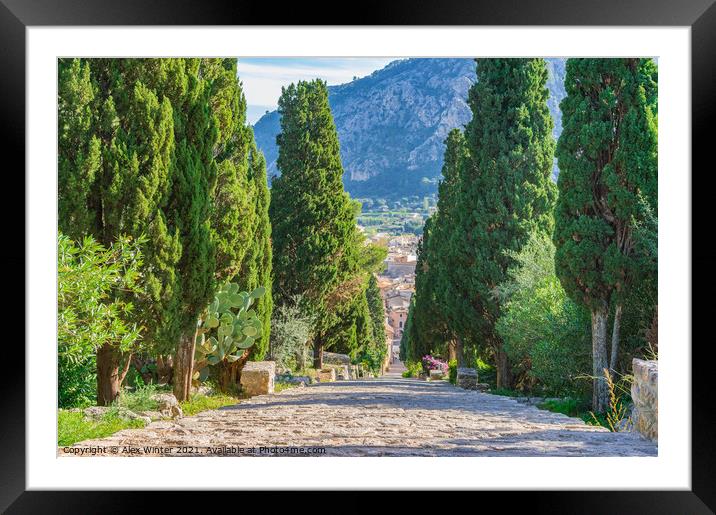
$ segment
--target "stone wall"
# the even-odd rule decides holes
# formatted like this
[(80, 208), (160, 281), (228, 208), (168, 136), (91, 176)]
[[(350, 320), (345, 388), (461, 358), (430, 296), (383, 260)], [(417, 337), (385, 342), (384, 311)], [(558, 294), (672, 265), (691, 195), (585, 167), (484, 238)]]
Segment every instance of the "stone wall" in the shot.
[(632, 416), (635, 429), (643, 435), (653, 441), (657, 441), (658, 437), (658, 361), (647, 361), (634, 358), (632, 362), (634, 380), (631, 387), (631, 391), (634, 407)]
[(351, 365), (350, 355), (329, 352), (323, 351), (323, 360), (324, 364), (339, 365)]

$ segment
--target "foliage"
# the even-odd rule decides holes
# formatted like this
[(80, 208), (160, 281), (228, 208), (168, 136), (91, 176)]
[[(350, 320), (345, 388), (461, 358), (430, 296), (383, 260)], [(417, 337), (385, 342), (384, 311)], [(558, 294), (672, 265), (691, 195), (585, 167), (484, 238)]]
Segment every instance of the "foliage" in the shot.
[(90, 236), (86, 236), (78, 243), (73, 242), (69, 237), (60, 232), (58, 238), (58, 315), (57, 324), (58, 380), (59, 406), (64, 407), (87, 405), (96, 392), (95, 353), (100, 347), (108, 346), (123, 354), (142, 348), (142, 328), (136, 316), (130, 295), (141, 295), (143, 286), (141, 272), (143, 255), (140, 249), (145, 242), (144, 238), (134, 239), (122, 236), (112, 245), (106, 248)]
[[(145, 233), (148, 237), (142, 272), (147, 294), (134, 300), (138, 318), (145, 322), (145, 341), (153, 346), (153, 354), (170, 354), (177, 350), (174, 378), (185, 387), (191, 359), (194, 332), (199, 315), (213, 295), (216, 285), (241, 273), (241, 287), (250, 290), (260, 286), (270, 289), (270, 231), (268, 223), (268, 189), (263, 158), (254, 146), (252, 130), (246, 125), (246, 103), (236, 72), (236, 59), (209, 58), (205, 59), (168, 58), (164, 59), (61, 59), (59, 65), (59, 227), (74, 239), (90, 234), (107, 247), (123, 234), (135, 237)], [(268, 342), (271, 301), (268, 295), (256, 306), (264, 327), (264, 335), (256, 350), (258, 358), (265, 352)], [(108, 383), (122, 356), (106, 352), (101, 355), (104, 365), (100, 383)]]
[(195, 393), (191, 395), (190, 399), (179, 403), (183, 413), (186, 416), (191, 416), (204, 411), (218, 409), (225, 406), (237, 405), (241, 401), (236, 397), (219, 393), (208, 395)]
[(346, 300), (351, 301), (360, 288), (351, 281), (357, 272), (356, 214), (350, 199), (343, 189), (338, 137), (328, 102), (327, 86), (324, 81), (317, 80), (309, 82), (301, 81), (282, 89), (279, 105), (281, 116), (281, 132), (277, 137), (279, 151), (277, 163), (281, 176), (273, 180), (271, 201), (269, 211), (271, 221), (274, 251), (273, 260), (275, 300), (279, 306), (295, 295), (302, 295), (307, 312), (313, 316), (312, 339), (319, 356), (322, 351), (327, 330), (337, 323), (337, 313)]
[[(636, 262), (628, 259), (632, 251), (632, 232), (637, 221), (643, 218), (644, 201), (650, 206), (656, 206), (656, 128), (653, 111), (647, 100), (640, 67), (645, 64), (642, 59), (570, 59), (567, 64), (566, 86), (568, 95), (561, 104), (565, 124), (557, 151), (561, 173), (559, 181), (560, 196), (557, 206), (557, 222), (555, 234), (557, 270), (567, 292), (580, 303), (595, 309), (610, 300), (614, 292), (624, 290), (629, 274), (636, 273)], [(592, 191), (598, 191), (599, 197), (593, 199)]]
[(437, 268), (432, 259), (433, 226), (435, 218), (430, 216), (425, 224), (423, 236), (419, 242), (417, 252), (415, 293), (411, 298), (406, 321), (401, 341), (401, 356), (402, 360), (418, 361), (426, 354), (443, 351), (444, 343), (447, 339), (445, 321), (441, 307), (435, 297), (437, 281), (435, 275)]
[(549, 399), (542, 403), (538, 404), (538, 408), (557, 413), (561, 413), (571, 417), (583, 417), (588, 406), (583, 400), (569, 397), (570, 398), (558, 399)]
[(584, 385), (576, 379), (589, 369), (589, 316), (586, 310), (575, 304), (567, 297), (554, 273), (554, 247), (549, 237), (542, 233), (534, 233), (519, 252), (510, 252), (514, 263), (507, 271), (508, 279), (496, 289), (496, 295), (500, 296), (503, 304), (502, 314), (497, 322), (496, 327), (512, 364), (517, 386), (524, 390), (555, 394), (581, 393)]
[(259, 287), (251, 292), (240, 292), (238, 284), (234, 283), (226, 283), (218, 289), (214, 299), (203, 314), (197, 327), (197, 337), (195, 352), (195, 370), (194, 379), (204, 379), (209, 375), (205, 367), (217, 365), (221, 363), (233, 363), (240, 359), (241, 355), (253, 346), (256, 341), (260, 340), (263, 325), (251, 307), (254, 302), (265, 294), (265, 287)]
[(164, 328), (159, 322), (170, 308), (175, 279), (172, 270), (179, 258), (178, 243), (167, 226), (165, 214), (172, 171), (172, 154), (174, 150), (172, 106), (169, 101), (147, 85), (159, 70), (153, 60), (131, 59), (59, 59), (58, 129), (59, 136), (58, 199), (59, 229), (76, 241), (89, 234), (107, 248), (123, 234), (135, 238), (145, 233), (148, 238), (143, 250), (144, 264), (142, 272), (147, 294), (140, 299), (133, 299), (140, 318), (146, 321), (146, 342), (154, 341)]
[(387, 348), (384, 346), (379, 347), (377, 346), (369, 346), (360, 352), (357, 358), (357, 362), (363, 365), (364, 368), (376, 375), (380, 373), (387, 352)]
[(96, 369), (95, 358), (93, 354), (84, 358), (69, 359), (62, 354), (58, 354), (58, 405), (60, 408), (83, 407), (87, 407), (94, 404), (96, 393)]
[(457, 373), (458, 363), (456, 359), (455, 359), (448, 361), (448, 379), (451, 384), (456, 384), (457, 380)]
[(260, 338), (252, 349), (251, 358), (258, 360), (263, 359), (268, 351), (271, 331), (271, 319), (273, 308), (273, 283), (272, 260), (271, 225), (269, 215), (270, 193), (267, 181), (265, 160), (262, 153), (258, 150), (252, 137), (250, 149), (250, 176), (256, 186), (256, 198), (255, 209), (258, 221), (252, 241), (253, 245), (248, 255), (247, 264), (240, 273), (239, 283), (246, 292), (260, 286), (266, 287), (266, 293), (257, 302), (255, 306), (257, 315), (263, 324)]
[(430, 355), (426, 355), (422, 357), (421, 362), (424, 371), (428, 372), (432, 370), (439, 370), (446, 374), (448, 371), (448, 363)]
[(125, 408), (132, 411), (151, 411), (156, 410), (158, 406), (158, 402), (151, 397), (158, 393), (167, 391), (167, 387), (160, 387), (154, 384), (136, 386), (132, 391), (124, 387), (119, 397), (111, 405)]
[(591, 310), (593, 321), (593, 409), (603, 411), (608, 403), (608, 387), (600, 372), (608, 366), (607, 356), (606, 327), (609, 311), (628, 301), (633, 285), (654, 280), (654, 253), (647, 250), (655, 249), (656, 239), (647, 237), (649, 231), (655, 236), (655, 224), (649, 224), (654, 230), (640, 231), (651, 214), (656, 218), (657, 192), (657, 157), (656, 70), (652, 60), (634, 58), (614, 59), (568, 59), (565, 83), (567, 95), (561, 104), (564, 128), (557, 147), (560, 176), (554, 235), (556, 270), (564, 289), (573, 300)]
[(435, 352), (443, 353), (449, 339), (454, 341), (460, 323), (459, 319), (453, 317), (454, 312), (451, 308), (456, 300), (449, 285), (451, 275), (458, 272), (450, 265), (445, 243), (455, 223), (455, 213), (456, 196), (460, 180), (460, 168), (465, 156), (464, 138), (459, 130), (454, 129), (449, 134), (445, 142), (446, 146), (442, 173), (444, 179), (440, 182), (437, 212), (426, 220), (422, 237), (418, 246), (416, 269), (416, 290), (404, 332), (406, 359), (418, 359), (426, 353)]
[(376, 348), (386, 348), (386, 338), (385, 323), (386, 318), (385, 307), (377, 281), (375, 274), (370, 274), (366, 292), (366, 298), (370, 315), (372, 334), (372, 341)]
[(543, 59), (477, 59), (477, 82), (470, 88), (468, 101), (474, 115), (464, 131), (465, 154), (461, 162), (453, 209), (457, 216), (448, 224), (449, 230), (437, 245), (441, 248), (442, 260), (450, 270), (443, 285), (452, 327), (464, 343), (484, 349), (483, 355), (492, 357), (496, 366), (498, 386), (512, 386), (511, 370), (500, 336), (494, 328), (501, 311), (500, 298), (493, 295), (494, 288), (505, 280), (512, 258), (505, 250), (517, 251), (524, 245), (532, 232), (550, 232), (552, 228), (552, 211), (556, 195), (556, 188), (551, 180), (554, 146), (552, 134), (553, 123), (547, 105), (548, 92), (546, 88), (547, 70)]
[(616, 385), (608, 369), (604, 369), (604, 372), (608, 387), (609, 393), (609, 409), (606, 413), (605, 416), (608, 426), (612, 432), (619, 432), (619, 424), (625, 417), (627, 411), (627, 407), (622, 394), (620, 394)]
[(307, 344), (310, 337), (312, 324), (311, 318), (302, 309), (301, 297), (297, 296), (274, 310), (271, 322), (270, 356), (280, 368), (288, 368), (294, 370), (305, 368), (307, 360)]
[(406, 368), (406, 372), (403, 372), (402, 376), (408, 378), (415, 378), (420, 376), (423, 371), (423, 364), (419, 361), (406, 361), (405, 364)]
[(114, 296), (116, 291), (141, 293), (140, 275), (139, 270), (142, 265), (141, 245), (146, 241), (142, 238), (135, 240), (123, 236), (113, 245), (107, 249), (90, 236), (84, 237), (81, 243), (75, 243), (60, 232), (58, 239), (58, 354), (70, 361), (78, 361), (90, 356), (100, 347), (106, 344), (113, 345), (123, 352), (131, 350), (140, 337), (141, 328), (130, 320), (133, 313), (133, 303)]
[(58, 415), (58, 446), (68, 446), (84, 440), (102, 438), (115, 433), (123, 429), (136, 428), (141, 428), (145, 426), (145, 422), (139, 419), (129, 420), (120, 417), (117, 409), (109, 409), (100, 419), (95, 421), (86, 419), (82, 412), (75, 412), (63, 410), (59, 410)]

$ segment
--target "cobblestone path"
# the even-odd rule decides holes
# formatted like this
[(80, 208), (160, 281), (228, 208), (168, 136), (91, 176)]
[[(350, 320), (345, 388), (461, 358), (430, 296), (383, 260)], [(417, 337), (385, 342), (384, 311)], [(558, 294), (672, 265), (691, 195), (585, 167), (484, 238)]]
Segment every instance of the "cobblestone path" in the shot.
[(318, 384), (286, 390), (278, 394), (259, 396), (232, 406), (173, 421), (156, 421), (142, 429), (124, 430), (104, 439), (81, 442), (73, 447), (78, 450), (95, 446), (140, 447), (140, 453), (156, 454), (157, 450), (141, 451), (148, 446), (162, 447), (158, 454), (185, 455), (181, 447), (196, 448), (201, 456), (209, 449), (235, 456), (232, 448), (242, 449), (268, 447), (324, 448), (326, 456), (656, 456), (657, 446), (635, 433), (612, 433), (602, 428), (584, 424), (581, 420), (541, 410), (509, 398), (459, 389), (446, 382), (429, 382), (402, 378), (392, 372), (383, 378)]

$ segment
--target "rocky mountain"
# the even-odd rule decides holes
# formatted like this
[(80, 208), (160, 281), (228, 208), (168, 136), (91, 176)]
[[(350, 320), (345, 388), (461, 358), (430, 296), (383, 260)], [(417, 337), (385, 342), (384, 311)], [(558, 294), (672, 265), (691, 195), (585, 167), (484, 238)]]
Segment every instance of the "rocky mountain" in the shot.
[[(445, 138), (451, 129), (463, 127), (473, 116), (466, 101), (469, 87), (476, 80), (474, 60), (451, 58), (412, 58), (394, 61), (370, 75), (345, 84), (329, 87), (329, 99), (339, 135), (345, 187), (355, 197), (398, 197), (430, 194), (436, 191), (442, 165)], [(265, 155), (270, 176), (277, 175), (276, 161), (278, 153), (276, 137), (280, 130), (280, 114), (275, 111), (264, 115), (254, 126), (257, 144)], [(549, 107), (555, 120), (555, 137), (561, 132), (561, 115), (558, 106), (564, 95), (564, 59), (548, 59), (550, 96)]]

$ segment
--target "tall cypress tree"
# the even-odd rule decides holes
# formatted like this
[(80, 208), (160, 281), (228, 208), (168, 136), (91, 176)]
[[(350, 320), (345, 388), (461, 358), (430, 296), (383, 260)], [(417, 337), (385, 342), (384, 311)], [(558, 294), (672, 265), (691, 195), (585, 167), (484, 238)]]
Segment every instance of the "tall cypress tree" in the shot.
[(170, 225), (179, 235), (182, 248), (182, 254), (178, 267), (181, 279), (178, 295), (178, 307), (177, 318), (180, 335), (175, 354), (173, 379), (174, 393), (178, 400), (188, 400), (192, 379), (196, 329), (198, 317), (209, 301), (215, 289), (216, 243), (211, 230), (211, 200), (217, 178), (217, 164), (214, 158), (214, 150), (220, 135), (219, 129), (210, 109), (212, 94), (210, 81), (203, 76), (202, 59), (185, 59), (185, 67), (187, 79), (186, 87), (175, 100), (175, 136), (176, 146), (172, 190), (170, 200)]
[(101, 168), (101, 143), (97, 135), (97, 119), (95, 113), (97, 106), (97, 85), (92, 81), (89, 64), (78, 59), (60, 59), (58, 66), (58, 191), (58, 214), (60, 229), (73, 240), (79, 240), (90, 228), (94, 228), (97, 215), (95, 211), (96, 207), (91, 201), (92, 191)]
[(249, 166), (250, 178), (254, 185), (254, 209), (257, 219), (255, 232), (251, 242), (250, 256), (251, 272), (246, 274), (253, 281), (244, 288), (248, 291), (258, 286), (266, 287), (266, 293), (257, 301), (255, 308), (258, 317), (263, 323), (261, 339), (257, 341), (252, 349), (251, 358), (260, 360), (264, 358), (268, 350), (270, 337), (270, 323), (273, 307), (272, 286), (273, 282), (272, 263), (271, 225), (269, 217), (270, 192), (268, 188), (265, 159), (262, 152), (258, 150), (252, 135), (250, 146), (250, 156)]
[(656, 102), (655, 68), (650, 60), (631, 58), (627, 59), (571, 59), (567, 62), (565, 85), (567, 95), (560, 105), (563, 115), (563, 131), (558, 144), (557, 153), (560, 170), (556, 223), (554, 234), (556, 270), (564, 288), (574, 300), (588, 307), (592, 314), (593, 394), (593, 409), (601, 413), (607, 408), (609, 395), (603, 371), (609, 367), (607, 348), (607, 328), (610, 305), (614, 303), (615, 321), (613, 334), (612, 367), (616, 359), (622, 303), (631, 285), (646, 267), (641, 267), (634, 227), (648, 216), (643, 209), (644, 203), (656, 207), (657, 153), (656, 120), (654, 109)]
[(277, 163), (281, 176), (273, 181), (270, 208), (273, 236), (273, 268), (275, 276), (274, 296), (278, 303), (287, 302), (292, 296), (301, 294), (315, 320), (312, 335), (314, 351), (314, 366), (320, 369), (327, 330), (336, 323), (337, 302), (345, 297), (340, 290), (352, 287), (345, 282), (353, 276), (357, 268), (355, 239), (356, 217), (349, 198), (343, 188), (342, 180), (343, 170), (340, 158), (337, 132), (328, 102), (327, 86), (323, 81), (315, 80), (310, 82), (302, 81), (284, 88), (278, 104), (281, 117), (281, 132), (277, 137), (279, 152)]
[(448, 244), (452, 233), (459, 222), (458, 199), (462, 185), (462, 170), (467, 156), (464, 135), (457, 129), (453, 129), (446, 139), (442, 179), (439, 185), (437, 207), (431, 233), (430, 267), (433, 271), (434, 304), (439, 314), (438, 320), (442, 326), (442, 337), (448, 341), (448, 354), (450, 359), (457, 359), (459, 366), (464, 366), (463, 335), (467, 330), (464, 326), (462, 298), (457, 296), (451, 285), (460, 283), (462, 271), (454, 266), (453, 248)]
[[(61, 60), (59, 82), (59, 171), (60, 229), (76, 237), (90, 233), (107, 246), (121, 234), (149, 236), (144, 251), (146, 295), (138, 299), (139, 315), (144, 326), (144, 340), (158, 356), (175, 353), (174, 386), (178, 399), (187, 398), (192, 374), (194, 337), (198, 315), (206, 306), (218, 281), (231, 279), (243, 271), (247, 273), (246, 283), (259, 283), (270, 288), (270, 234), (267, 217), (268, 195), (264, 160), (256, 153), (250, 129), (245, 125), (246, 102), (236, 75), (236, 59), (115, 59)], [(120, 360), (129, 358), (117, 354), (110, 345), (98, 351), (98, 403), (108, 403), (118, 395)], [(270, 296), (258, 305), (266, 322), (270, 312)]]
[(547, 68), (543, 59), (492, 59), (477, 59), (477, 82), (470, 88), (468, 101), (474, 115), (464, 131), (467, 150), (457, 204), (459, 216), (449, 241), (456, 259), (453, 264), (461, 271), (461, 279), (449, 286), (461, 300), (466, 335), (473, 342), (485, 342), (493, 352), (496, 366), (498, 387), (511, 387), (512, 379), (511, 368), (501, 340), (495, 329), (495, 324), (500, 314), (500, 304), (492, 291), (504, 280), (511, 260), (504, 250), (518, 250), (527, 240), (532, 231), (551, 232), (553, 225), (552, 212), (556, 196), (556, 188), (550, 177), (555, 146), (552, 134), (553, 123), (548, 110)]
[[(108, 247), (121, 235), (138, 236), (144, 233), (150, 237), (144, 248), (144, 277), (148, 297), (139, 299), (139, 316), (148, 328), (144, 336), (146, 342), (162, 334), (163, 326), (158, 322), (171, 307), (172, 290), (175, 285), (174, 267), (180, 255), (177, 239), (165, 222), (172, 168), (173, 136), (173, 111), (170, 102), (151, 88), (156, 71), (151, 60), (98, 59), (84, 60), (60, 60), (59, 91), (59, 228), (76, 239), (88, 233)], [(111, 343), (97, 350), (97, 403), (103, 406), (117, 398), (123, 373), (119, 369), (123, 359), (125, 371), (129, 364), (129, 356), (121, 356)]]
[(370, 315), (370, 322), (372, 339), (376, 348), (386, 348), (387, 342), (387, 338), (385, 330), (385, 322), (386, 316), (385, 311), (385, 307), (377, 281), (375, 274), (370, 274), (366, 292), (366, 298)]
[(410, 316), (411, 320), (409, 336), (405, 343), (412, 347), (410, 357), (411, 361), (431, 352), (447, 353), (449, 359), (458, 359), (459, 366), (463, 365), (464, 359), (462, 348), (462, 299), (456, 296), (451, 286), (451, 282), (460, 283), (460, 271), (453, 266), (452, 249), (447, 244), (458, 220), (457, 197), (460, 191), (461, 172), (466, 155), (464, 137), (458, 129), (452, 129), (445, 141), (446, 146), (442, 171), (442, 179), (438, 188), (437, 211), (426, 220), (422, 237), (418, 249), (418, 260), (416, 268), (416, 285), (415, 300)]
[(401, 345), (405, 347), (405, 359), (412, 361), (419, 361), (424, 355), (437, 352), (446, 330), (440, 306), (436, 305), (435, 291), (436, 273), (437, 269), (434, 265), (434, 226), (438, 217), (437, 213), (428, 218), (424, 224), (423, 233), (418, 245), (417, 252), (415, 287), (415, 293), (412, 297), (401, 341)]

